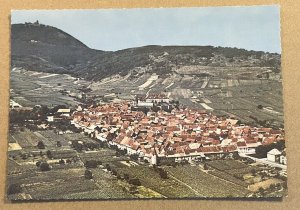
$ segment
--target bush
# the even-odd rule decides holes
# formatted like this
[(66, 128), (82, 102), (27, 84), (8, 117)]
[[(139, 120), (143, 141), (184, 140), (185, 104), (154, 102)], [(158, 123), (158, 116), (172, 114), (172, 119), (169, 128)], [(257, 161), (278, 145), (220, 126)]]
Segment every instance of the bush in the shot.
[(52, 159), (53, 157), (53, 156), (50, 150), (47, 150), (46, 154), (49, 159)]
[(36, 164), (37, 167), (40, 167), (41, 163), (41, 161), (37, 161)]
[(22, 159), (25, 160), (28, 158), (28, 155), (24, 153), (24, 154), (21, 155)]
[(63, 159), (60, 159), (58, 163), (62, 165), (66, 163), (65, 162)]
[(50, 166), (47, 162), (44, 162), (40, 164), (40, 167), (41, 171), (49, 171), (51, 169)]
[(203, 167), (204, 170), (208, 170), (208, 165), (205, 163)]
[(162, 179), (167, 179), (168, 177), (167, 172), (165, 170), (161, 169), (160, 171), (159, 169), (159, 174)]
[(60, 141), (57, 141), (57, 142), (56, 146), (59, 147), (63, 146), (62, 145)]
[(105, 167), (108, 171), (111, 171), (111, 168), (109, 164), (106, 164)]
[(117, 176), (118, 174), (116, 170), (114, 169), (111, 170), (111, 171), (113, 175)]
[(128, 183), (136, 186), (140, 186), (141, 184), (140, 180), (137, 178), (132, 178), (134, 179), (130, 179), (128, 182)]
[(262, 109), (264, 107), (262, 105), (258, 105), (257, 107), (258, 109)]
[(85, 174), (84, 175), (86, 179), (92, 179), (93, 177), (92, 172), (89, 170), (85, 170)]
[(263, 196), (265, 193), (265, 191), (261, 186), (258, 191), (259, 191), (259, 193)]
[(9, 195), (20, 193), (22, 192), (22, 189), (20, 185), (18, 184), (11, 184), (8, 186), (7, 193)]
[(129, 180), (129, 175), (125, 173), (124, 175), (124, 179), (127, 180)]
[(45, 145), (44, 145), (43, 141), (39, 141), (37, 145), (38, 149), (45, 149)]
[(89, 160), (85, 162), (84, 166), (87, 168), (96, 168), (98, 166), (98, 162), (95, 160)]
[(132, 154), (131, 156), (130, 154), (130, 159), (136, 161), (138, 161), (139, 155), (137, 154)]

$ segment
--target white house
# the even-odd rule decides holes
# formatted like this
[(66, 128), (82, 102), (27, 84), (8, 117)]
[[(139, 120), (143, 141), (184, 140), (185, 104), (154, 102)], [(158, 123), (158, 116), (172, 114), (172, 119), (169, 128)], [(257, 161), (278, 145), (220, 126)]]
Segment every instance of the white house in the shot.
[(69, 109), (58, 109), (57, 113), (61, 114), (59, 115), (61, 116), (65, 116), (69, 117), (70, 115), (71, 110)]
[(275, 162), (279, 162), (280, 160), (281, 152), (277, 149), (275, 148), (273, 149), (267, 153), (267, 160), (270, 161)]

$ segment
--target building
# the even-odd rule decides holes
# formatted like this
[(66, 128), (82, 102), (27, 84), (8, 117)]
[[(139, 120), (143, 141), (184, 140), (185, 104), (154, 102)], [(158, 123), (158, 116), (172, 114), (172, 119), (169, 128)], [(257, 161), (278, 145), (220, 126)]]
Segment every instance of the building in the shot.
[(57, 113), (61, 116), (64, 116), (69, 117), (70, 115), (71, 110), (69, 109), (58, 109)]
[(280, 162), (280, 160), (281, 152), (277, 149), (275, 148), (273, 149), (267, 153), (267, 160), (269, 161), (276, 162)]
[(147, 102), (158, 103), (162, 102), (169, 103), (170, 100), (169, 99), (166, 95), (161, 93), (157, 94), (156, 94), (152, 93), (154, 94), (149, 94), (145, 97), (145, 101)]

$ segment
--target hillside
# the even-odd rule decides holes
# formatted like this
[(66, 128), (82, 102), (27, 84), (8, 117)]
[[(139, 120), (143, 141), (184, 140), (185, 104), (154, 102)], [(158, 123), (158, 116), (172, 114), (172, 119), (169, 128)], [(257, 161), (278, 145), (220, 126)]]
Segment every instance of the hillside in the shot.
[(280, 55), (273, 53), (267, 53), (259, 51), (249, 51), (242, 49), (207, 46), (148, 46), (133, 48), (112, 52), (108, 52), (91, 49), (70, 35), (57, 28), (36, 23), (28, 23), (24, 24), (13, 24), (11, 30), (12, 67), (21, 67), (30, 70), (57, 73), (68, 73), (74, 76), (96, 81), (101, 80), (109, 76), (118, 75), (124, 76), (130, 73), (131, 76), (138, 77), (142, 72), (146, 72), (159, 74), (167, 74), (181, 69), (180, 73), (186, 73), (181, 70), (188, 71), (192, 70), (197, 72), (197, 67), (234, 67), (266, 67), (276, 73), (280, 73)]
[(70, 35), (56, 28), (36, 23), (33, 24), (29, 23), (24, 24), (13, 24), (11, 28), (11, 48), (12, 66), (20, 67), (37, 71), (61, 73), (67, 73), (75, 67), (79, 65), (86, 65), (89, 59), (94, 56), (104, 52), (95, 50), (89, 48), (81, 42)]

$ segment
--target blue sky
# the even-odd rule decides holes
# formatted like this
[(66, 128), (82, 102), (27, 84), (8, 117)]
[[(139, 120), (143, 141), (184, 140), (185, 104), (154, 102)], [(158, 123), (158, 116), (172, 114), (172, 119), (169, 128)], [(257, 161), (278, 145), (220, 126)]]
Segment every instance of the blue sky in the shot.
[(11, 22), (16, 23), (33, 22), (39, 19), (40, 23), (53, 26), (63, 30), (81, 41), (91, 48), (103, 50), (109, 50), (113, 51), (122, 49), (147, 45), (207, 45), (244, 48), (251, 50), (258, 50), (281, 53), (280, 38), (280, 8), (277, 4), (271, 6), (218, 7), (184, 8), (130, 9), (109, 9), (87, 10), (13, 10), (11, 13)]

